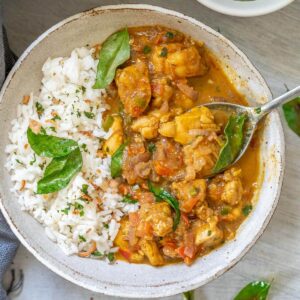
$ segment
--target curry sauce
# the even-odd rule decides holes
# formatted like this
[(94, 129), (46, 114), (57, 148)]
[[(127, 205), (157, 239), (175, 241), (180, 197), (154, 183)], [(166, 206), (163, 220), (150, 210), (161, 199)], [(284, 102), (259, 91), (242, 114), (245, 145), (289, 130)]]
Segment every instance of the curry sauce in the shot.
[(228, 170), (212, 178), (207, 179), (217, 159), (224, 140), (223, 130), (229, 117), (213, 111), (200, 105), (209, 102), (224, 101), (247, 105), (245, 98), (237, 92), (213, 56), (201, 41), (196, 41), (177, 31), (159, 26), (129, 28), (131, 54), (130, 59), (117, 70), (114, 82), (107, 89), (106, 100), (110, 107), (104, 118), (104, 122), (109, 122), (112, 135), (102, 146), (103, 155), (119, 155), (122, 147), (122, 172), (114, 177), (126, 202), (139, 204), (139, 209), (123, 217), (115, 243), (119, 250), (117, 257), (133, 263), (149, 263), (155, 266), (182, 261), (189, 265), (198, 257), (202, 256), (234, 237), (239, 226), (251, 211), (253, 195), (256, 189), (259, 172), (259, 133), (255, 134), (251, 146), (241, 160)]

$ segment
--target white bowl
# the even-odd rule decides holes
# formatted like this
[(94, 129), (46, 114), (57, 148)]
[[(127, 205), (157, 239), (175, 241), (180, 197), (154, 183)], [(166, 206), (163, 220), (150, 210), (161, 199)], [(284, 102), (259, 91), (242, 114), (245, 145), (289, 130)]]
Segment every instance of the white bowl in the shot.
[(239, 261), (262, 233), (274, 212), (278, 200), (282, 182), (284, 162), (284, 142), (283, 133), (278, 113), (274, 111), (268, 116), (262, 138), (261, 153), (261, 188), (257, 194), (258, 201), (253, 211), (240, 228), (235, 239), (197, 261), (190, 267), (183, 264), (173, 264), (158, 268), (147, 265), (130, 264), (120, 261), (113, 265), (91, 259), (83, 259), (76, 256), (65, 256), (57, 245), (48, 239), (41, 225), (26, 213), (21, 211), (16, 198), (10, 191), (12, 184), (7, 170), (3, 167), (6, 161), (4, 150), (7, 143), (11, 120), (16, 117), (16, 108), (23, 95), (32, 91), (37, 92), (40, 85), (42, 65), (49, 56), (54, 57), (69, 54), (73, 48), (88, 44), (92, 45), (103, 41), (107, 36), (123, 27), (160, 24), (182, 31), (197, 40), (203, 40), (207, 46), (219, 59), (225, 71), (239, 91), (245, 95), (251, 104), (262, 103), (271, 98), (271, 93), (262, 77), (242, 52), (223, 36), (200, 22), (176, 12), (148, 5), (117, 5), (97, 8), (71, 17), (55, 25), (33, 42), (20, 58), (7, 78), (0, 95), (0, 163), (2, 167), (0, 171), (0, 207), (11, 228), (20, 240), (35, 257), (53, 271), (72, 282), (88, 289), (110, 295), (141, 298), (173, 295), (198, 287), (219, 276)]
[(280, 9), (293, 2), (295, 0), (197, 0), (197, 1), (211, 9), (224, 14), (235, 16), (246, 17), (250, 17), (263, 15), (271, 13), (276, 11)]

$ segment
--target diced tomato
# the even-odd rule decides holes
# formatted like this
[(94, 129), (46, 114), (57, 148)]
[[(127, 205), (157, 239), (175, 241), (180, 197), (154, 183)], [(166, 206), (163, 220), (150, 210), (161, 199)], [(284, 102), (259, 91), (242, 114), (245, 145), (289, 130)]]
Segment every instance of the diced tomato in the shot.
[(170, 176), (174, 174), (174, 171), (161, 163), (160, 161), (154, 161), (154, 168), (157, 174), (163, 176)]
[(184, 253), (185, 247), (184, 246), (180, 246), (180, 247), (176, 249), (176, 250), (180, 256), (184, 259), (185, 258), (185, 254)]
[(196, 197), (192, 197), (194, 198), (190, 198), (188, 201), (184, 201), (181, 206), (181, 208), (184, 212), (188, 212), (187, 213), (192, 211), (193, 207), (196, 205), (199, 200), (200, 199)]
[(131, 258), (131, 252), (126, 250), (124, 250), (120, 248), (119, 248), (118, 252), (128, 261), (130, 262)]
[(189, 220), (187, 214), (183, 212), (181, 212), (181, 216), (186, 225), (189, 226)]

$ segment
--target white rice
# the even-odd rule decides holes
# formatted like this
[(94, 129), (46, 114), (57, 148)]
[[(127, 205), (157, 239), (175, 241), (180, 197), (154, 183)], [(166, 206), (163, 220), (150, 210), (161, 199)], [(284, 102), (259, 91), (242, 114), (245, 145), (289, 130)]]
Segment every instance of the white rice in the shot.
[[(93, 89), (98, 61), (93, 58), (93, 49), (79, 48), (73, 51), (70, 57), (60, 57), (47, 60), (42, 68), (43, 76), (40, 94), (37, 98), (31, 93), (29, 104), (18, 105), (17, 118), (12, 121), (12, 127), (9, 137), (11, 144), (7, 145), (6, 152), (8, 156), (6, 167), (10, 172), (13, 183), (12, 191), (17, 194), (21, 209), (27, 211), (42, 224), (48, 237), (59, 245), (68, 256), (88, 249), (95, 240), (99, 253), (106, 254), (118, 250), (112, 246), (119, 228), (119, 221), (125, 212), (137, 210), (137, 205), (122, 203), (122, 197), (113, 190), (107, 190), (101, 197), (103, 203), (101, 211), (96, 211), (96, 203), (80, 200), (82, 185), (88, 184), (88, 193), (92, 198), (98, 196), (91, 182), (98, 186), (102, 184), (104, 180), (110, 179), (110, 157), (100, 158), (96, 155), (99, 144), (99, 138), (107, 139), (111, 134), (102, 130), (102, 113), (108, 108), (103, 102), (102, 97), (106, 91)], [(83, 162), (83, 167), (81, 171), (66, 188), (58, 192), (44, 196), (35, 194), (38, 180), (43, 176), (43, 166), (48, 165), (49, 159), (36, 156), (28, 143), (26, 133), (30, 119), (38, 121), (46, 130), (47, 134), (76, 140), (81, 147)], [(44, 107), (44, 113), (39, 117), (36, 111), (37, 101)], [(48, 122), (53, 118), (52, 111), (56, 112), (62, 120), (56, 120), (54, 124)], [(81, 214), (73, 214), (75, 205), (80, 207)], [(84, 135), (80, 131), (92, 131), (92, 137)], [(90, 119), (83, 112), (92, 112), (95, 117)], [(58, 104), (53, 104), (53, 98), (61, 100)], [(26, 183), (25, 188), (20, 191), (24, 179)]]

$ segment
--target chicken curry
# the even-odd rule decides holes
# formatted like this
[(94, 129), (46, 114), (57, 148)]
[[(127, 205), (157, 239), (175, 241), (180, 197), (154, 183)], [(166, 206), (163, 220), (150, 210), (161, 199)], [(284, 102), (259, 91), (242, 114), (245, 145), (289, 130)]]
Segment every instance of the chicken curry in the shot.
[(198, 257), (202, 256), (234, 237), (239, 226), (250, 212), (252, 208), (252, 200), (257, 184), (259, 168), (259, 136), (257, 132), (245, 156), (232, 167), (213, 177), (208, 177), (215, 165), (224, 141), (224, 128), (228, 120), (228, 116), (200, 105), (208, 102), (225, 101), (246, 105), (246, 101), (237, 91), (225, 75), (217, 61), (202, 42), (196, 41), (177, 31), (159, 26), (129, 28), (130, 58), (116, 69), (114, 80), (106, 88), (106, 101), (110, 108), (104, 116), (102, 125), (105, 130), (111, 130), (111, 137), (103, 143), (101, 151), (103, 155), (112, 155), (111, 169), (113, 178), (117, 181), (119, 193), (123, 196), (124, 203), (138, 203), (138, 210), (123, 217), (119, 231), (114, 243), (119, 248), (117, 257), (132, 263), (149, 263), (154, 266), (161, 266), (169, 263), (183, 261), (189, 265)]

